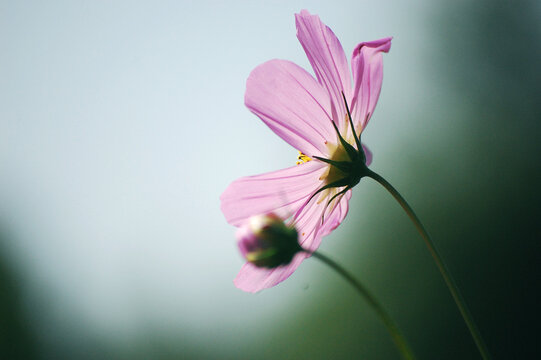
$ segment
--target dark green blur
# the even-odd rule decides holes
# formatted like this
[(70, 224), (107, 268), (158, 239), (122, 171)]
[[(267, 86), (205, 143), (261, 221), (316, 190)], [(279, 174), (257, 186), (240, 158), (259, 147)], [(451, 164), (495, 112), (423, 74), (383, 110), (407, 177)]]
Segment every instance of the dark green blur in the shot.
[(24, 301), (21, 286), (21, 280), (13, 267), (12, 263), (6, 257), (2, 247), (8, 236), (5, 230), (0, 226), (0, 358), (5, 359), (35, 359), (37, 354), (36, 340), (32, 330), (32, 321), (25, 312), (22, 305)]

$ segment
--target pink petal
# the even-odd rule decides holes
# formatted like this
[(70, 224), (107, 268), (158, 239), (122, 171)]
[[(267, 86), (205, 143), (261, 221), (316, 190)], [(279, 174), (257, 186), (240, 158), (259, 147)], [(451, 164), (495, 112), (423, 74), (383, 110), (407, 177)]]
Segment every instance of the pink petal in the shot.
[(342, 95), (343, 91), (348, 100), (351, 96), (351, 79), (346, 56), (339, 41), (330, 28), (323, 24), (317, 15), (311, 15), (307, 10), (302, 10), (300, 13), (295, 15), (296, 20), (297, 36), (304, 49), (317, 77), (318, 81), (326, 88), (329, 94), (331, 101), (333, 119), (337, 122), (340, 129), (342, 124), (345, 119), (346, 112)]
[[(352, 56), (352, 68), (354, 83), (353, 97), (351, 103), (351, 107), (352, 117), (356, 122), (360, 122), (361, 129), (364, 129), (374, 111), (381, 89), (383, 77), (383, 65), (382, 52), (388, 52), (390, 49), (392, 37), (379, 40), (361, 43), (354, 49)], [(356, 128), (359, 125), (355, 124)]]
[(327, 223), (327, 227), (322, 230), (323, 237), (327, 235), (339, 226), (341, 222), (345, 219), (349, 209), (349, 201), (352, 195), (352, 189), (351, 191), (346, 192), (344, 196), (341, 200), (337, 209), (335, 213), (334, 213), (329, 217), (329, 221)]
[[(348, 210), (348, 202), (351, 196), (351, 191), (348, 191), (335, 208), (330, 209), (330, 213), (326, 215), (324, 223), (321, 225), (321, 216), (324, 206), (323, 202), (319, 204), (312, 202), (299, 217), (296, 226), (299, 233), (300, 242), (305, 249), (312, 251), (316, 250), (320, 245), (322, 237), (328, 234), (338, 226), (342, 222), (346, 215)], [(235, 286), (242, 290), (254, 293), (274, 286), (285, 280), (293, 273), (303, 260), (307, 258), (309, 254), (303, 253), (299, 253), (294, 258), (290, 264), (273, 269), (269, 269), (259, 268), (247, 262), (241, 269), (234, 282)]]
[[(336, 228), (343, 219), (347, 213), (348, 201), (351, 196), (351, 191), (348, 191), (336, 207), (326, 206), (328, 199), (325, 200), (318, 204), (317, 202), (311, 202), (307, 208), (295, 219), (295, 225), (299, 233), (299, 241), (303, 248), (312, 251), (316, 250), (319, 246), (322, 237), (328, 235), (332, 230)], [(325, 211), (325, 215), (322, 220), (323, 211)], [(346, 211), (342, 216), (344, 210)]]
[(365, 164), (368, 166), (372, 163), (373, 157), (373, 155), (370, 149), (364, 144), (362, 144), (363, 149), (365, 153), (366, 159), (366, 160)]
[(240, 178), (230, 184), (221, 196), (221, 209), (228, 222), (233, 225), (239, 226), (251, 216), (273, 212), (283, 218), (287, 218), (299, 209), (307, 199), (321, 184), (319, 178), (325, 170), (326, 165), (318, 161), (311, 161), (306, 163), (281, 170), (259, 175)]
[(298, 150), (309, 156), (326, 156), (328, 152), (325, 141), (335, 137), (331, 122), (329, 101), (326, 92), (308, 72), (291, 62), (283, 60), (271, 60), (259, 66), (252, 71), (247, 81), (245, 97), (245, 103), (247, 107), (264, 121), (276, 134)]
[(234, 281), (235, 286), (240, 289), (247, 292), (255, 293), (264, 289), (272, 287), (287, 279), (296, 269), (305, 258), (309, 255), (305, 253), (298, 253), (288, 265), (272, 269), (259, 268), (250, 263), (245, 263), (238, 274)]

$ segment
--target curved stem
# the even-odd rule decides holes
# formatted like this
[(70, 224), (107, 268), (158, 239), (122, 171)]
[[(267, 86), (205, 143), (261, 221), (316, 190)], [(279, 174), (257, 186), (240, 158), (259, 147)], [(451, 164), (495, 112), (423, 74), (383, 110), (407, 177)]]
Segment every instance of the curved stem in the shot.
[(370, 292), (346, 270), (334, 261), (318, 252), (311, 252), (304, 250), (307, 253), (322, 261), (333, 269), (346, 279), (365, 299), (376, 312), (385, 325), (392, 338), (401, 354), (404, 359), (413, 360), (415, 358), (410, 348), (405, 339), (392, 319), (382, 306)]
[(491, 359), (487, 348), (483, 341), (479, 331), (476, 326), (463, 298), (462, 297), (455, 282), (438, 252), (428, 233), (417, 216), (407, 202), (393, 186), (378, 174), (368, 169), (367, 176), (378, 182), (396, 199), (412, 221), (424, 240), (427, 247), (447, 285), (456, 304), (472, 336), (483, 359)]

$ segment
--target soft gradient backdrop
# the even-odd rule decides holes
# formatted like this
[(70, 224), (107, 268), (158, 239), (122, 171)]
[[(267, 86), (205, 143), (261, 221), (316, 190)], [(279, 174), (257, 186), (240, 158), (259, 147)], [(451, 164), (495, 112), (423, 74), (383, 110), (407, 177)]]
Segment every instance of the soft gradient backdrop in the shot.
[[(372, 167), (402, 192), (428, 228), (453, 274), (495, 359), (528, 358), (540, 350), (532, 327), (539, 289), (541, 130), (541, 7), (539, 1), (385, 1), (0, 1), (0, 359), (396, 359), (398, 355), (382, 324), (367, 305), (343, 280), (315, 260), (307, 260), (285, 283), (256, 295), (241, 292), (231, 283), (243, 262), (236, 248), (233, 228), (226, 223), (219, 209), (219, 195), (234, 178), (294, 165), (297, 154), (243, 106), (245, 80), (254, 66), (273, 58), (289, 59), (312, 71), (295, 34), (294, 13), (304, 8), (318, 15), (337, 34), (349, 57), (356, 43), (394, 35), (391, 51), (384, 56), (384, 81), (379, 105), (362, 138), (375, 154)], [(355, 188), (347, 220), (324, 241), (320, 249), (353, 271), (377, 296), (396, 319), (420, 359), (475, 359), (479, 357), (465, 326), (419, 235), (394, 200), (379, 186), (367, 178)]]

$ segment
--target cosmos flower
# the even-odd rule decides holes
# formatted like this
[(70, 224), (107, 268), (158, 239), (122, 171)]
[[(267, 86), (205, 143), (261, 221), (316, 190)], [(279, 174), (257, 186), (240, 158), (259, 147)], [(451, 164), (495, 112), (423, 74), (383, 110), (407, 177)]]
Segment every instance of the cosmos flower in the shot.
[[(339, 41), (331, 30), (317, 17), (304, 10), (295, 15), (298, 39), (303, 47), (315, 73), (316, 78), (294, 63), (284, 60), (271, 60), (254, 69), (247, 80), (245, 99), (246, 106), (280, 137), (299, 151), (297, 165), (281, 170), (259, 175), (240, 178), (232, 183), (221, 196), (221, 209), (230, 224), (240, 227), (253, 215), (273, 213), (283, 219), (290, 219), (291, 226), (295, 226), (299, 234), (299, 244), (308, 251), (315, 251), (319, 246), (322, 238), (336, 228), (346, 216), (352, 187), (357, 184), (373, 156), (360, 142), (359, 137), (372, 115), (380, 93), (383, 73), (382, 52), (388, 52), (391, 44), (391, 38), (361, 43), (354, 48), (351, 61), (352, 83), (346, 56)], [(249, 262), (244, 265), (234, 282), (237, 287), (245, 291), (254, 292), (274, 286), (289, 277), (309, 253), (299, 251), (289, 264), (270, 269), (258, 267)]]

